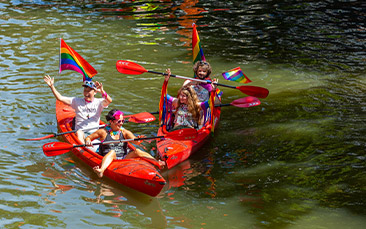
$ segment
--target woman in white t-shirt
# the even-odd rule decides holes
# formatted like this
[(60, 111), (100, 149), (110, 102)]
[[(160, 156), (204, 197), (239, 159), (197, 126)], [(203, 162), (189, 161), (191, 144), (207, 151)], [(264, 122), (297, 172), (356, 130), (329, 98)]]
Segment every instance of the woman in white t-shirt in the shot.
[[(83, 94), (85, 98), (70, 97), (62, 96), (56, 89), (54, 85), (54, 78), (49, 76), (48, 74), (43, 77), (46, 83), (51, 89), (56, 99), (70, 106), (74, 109), (76, 114), (75, 119), (75, 129), (77, 130), (76, 134), (83, 145), (85, 142), (85, 137), (91, 133), (97, 130), (99, 125), (101, 113), (112, 101), (112, 98), (104, 91), (102, 83), (89, 81), (84, 81), (83, 85), (84, 89)], [(95, 95), (99, 92), (101, 93), (103, 98), (95, 98)], [(84, 132), (83, 129), (88, 129), (88, 132)]]

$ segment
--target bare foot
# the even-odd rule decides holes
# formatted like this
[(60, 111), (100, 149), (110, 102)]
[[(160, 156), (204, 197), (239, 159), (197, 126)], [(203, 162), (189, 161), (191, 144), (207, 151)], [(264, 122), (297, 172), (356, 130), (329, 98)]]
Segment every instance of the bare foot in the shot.
[(158, 162), (159, 164), (159, 169), (164, 169), (166, 166), (166, 162), (164, 161), (159, 160)]
[(99, 178), (102, 178), (103, 176), (103, 171), (98, 167), (100, 166), (95, 166), (93, 169), (96, 174), (97, 174)]

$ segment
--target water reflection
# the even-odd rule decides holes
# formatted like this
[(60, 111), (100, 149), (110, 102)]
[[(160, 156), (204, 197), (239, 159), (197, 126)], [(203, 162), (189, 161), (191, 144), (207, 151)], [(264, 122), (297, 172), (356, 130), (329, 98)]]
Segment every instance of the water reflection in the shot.
[(180, 40), (188, 47), (190, 33), (188, 29), (194, 21), (198, 26), (205, 25), (201, 31), (201, 36), (207, 38), (205, 45), (205, 53), (218, 53), (227, 60), (231, 61), (239, 58), (243, 61), (254, 61), (264, 59), (272, 63), (286, 63), (291, 65), (330, 72), (337, 72), (362, 73), (365, 69), (365, 57), (366, 43), (362, 41), (366, 34), (366, 27), (363, 22), (365, 17), (362, 11), (364, 7), (362, 1), (341, 2), (333, 1), (320, 2), (316, 1), (305, 2), (293, 1), (257, 1), (243, 2), (239, 0), (229, 1), (206, 1), (192, 0), (176, 1), (162, 0), (150, 2), (136, 0), (138, 1), (95, 1), (91, 2), (77, 1), (55, 1), (32, 4), (20, 1), (12, 4), (20, 9), (28, 8), (51, 7), (60, 11), (81, 12), (94, 20), (105, 19), (126, 19), (136, 21), (138, 26), (151, 32), (162, 30), (177, 28), (176, 32), (181, 35)]
[(52, 179), (50, 180), (53, 186), (51, 187), (45, 187), (48, 188), (52, 191), (47, 195), (51, 195), (55, 196), (59, 190), (60, 191), (62, 195), (63, 193), (73, 188), (73, 186), (71, 185), (64, 185), (58, 184), (55, 182), (59, 179), (66, 179), (67, 177), (59, 172), (55, 170), (52, 168), (47, 168), (42, 174), (42, 176), (44, 176)]
[[(135, 223), (143, 226), (147, 224), (143, 215), (156, 227), (227, 227), (227, 222), (237, 228), (260, 227), (280, 228), (307, 227), (342, 227), (363, 228), (365, 220), (365, 120), (365, 27), (364, 3), (360, 1), (235, 1), (92, 1), (7, 1), (0, 4), (2, 33), (1, 74), (1, 131), (3, 143), (1, 149), (1, 211), (6, 215), (1, 224), (6, 227), (16, 227), (26, 224), (26, 227), (58, 227), (100, 225), (99, 217), (108, 215), (108, 226), (121, 226)], [(170, 180), (165, 191), (149, 205), (150, 199), (104, 181), (101, 185), (91, 170), (62, 157), (46, 158), (39, 147), (45, 142), (21, 142), (18, 137), (35, 137), (57, 131), (54, 114), (54, 100), (48, 89), (41, 86), (40, 77), (47, 71), (57, 71), (57, 39), (61, 33), (85, 50), (92, 63), (96, 63), (103, 73), (99, 77), (115, 97), (115, 104), (130, 112), (138, 111), (155, 111), (161, 83), (159, 79), (148, 76), (141, 78), (116, 76), (115, 60), (122, 57), (145, 61), (152, 70), (159, 64), (172, 66), (181, 71), (188, 67), (181, 62), (192, 60), (187, 57), (191, 22), (197, 23), (208, 59), (212, 60), (215, 68), (226, 70), (232, 65), (245, 65), (245, 72), (271, 90), (271, 94), (258, 108), (242, 109), (224, 108), (219, 128), (214, 137), (198, 154), (205, 155), (181, 166), (179, 171), (169, 171)], [(60, 90), (69, 95), (76, 94), (75, 77), (70, 73), (59, 78)], [(157, 124), (133, 126), (137, 133), (151, 135), (156, 132)], [(241, 95), (226, 89), (223, 99), (232, 100)], [(56, 166), (48, 166), (55, 161)]]
[[(143, 215), (151, 220), (151, 224), (143, 225), (150, 228), (165, 228), (167, 225), (167, 221), (159, 202), (158, 199), (144, 196), (137, 195), (131, 195), (127, 192), (123, 192), (105, 183), (99, 183), (96, 188), (94, 194), (96, 198), (84, 198), (83, 197), (84, 201), (105, 205), (107, 209), (106, 214), (110, 216), (124, 219), (132, 215)], [(132, 205), (135, 208), (131, 208)]]

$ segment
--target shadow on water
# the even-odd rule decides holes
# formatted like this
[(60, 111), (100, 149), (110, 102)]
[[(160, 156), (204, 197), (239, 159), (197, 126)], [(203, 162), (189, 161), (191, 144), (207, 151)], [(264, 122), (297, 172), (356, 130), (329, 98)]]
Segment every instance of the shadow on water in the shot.
[[(233, 131), (227, 136), (218, 135), (215, 139), (215, 143), (221, 143), (215, 153), (216, 160), (211, 174), (220, 186), (216, 188), (216, 195), (222, 197), (237, 197), (244, 207), (250, 207), (252, 213), (257, 216), (259, 225), (272, 227), (283, 227), (312, 212), (316, 204), (328, 208), (344, 208), (361, 216), (365, 215), (365, 165), (364, 145), (366, 132), (364, 126), (365, 111), (359, 104), (365, 104), (365, 96), (350, 95), (354, 91), (365, 93), (364, 85), (360, 85), (351, 80), (346, 82), (342, 81), (341, 86), (332, 80), (327, 86), (311, 88), (294, 92), (288, 91), (273, 95), (274, 99), (268, 98), (261, 107), (253, 108), (249, 111), (238, 113), (227, 111), (223, 114), (230, 122), (222, 121), (220, 128), (227, 128)], [(243, 116), (247, 125), (246, 129), (240, 128), (239, 122), (243, 122)], [(350, 86), (348, 91), (344, 89), (345, 84)], [(261, 118), (253, 117), (254, 112)], [(233, 150), (232, 145), (236, 145), (237, 150)]]

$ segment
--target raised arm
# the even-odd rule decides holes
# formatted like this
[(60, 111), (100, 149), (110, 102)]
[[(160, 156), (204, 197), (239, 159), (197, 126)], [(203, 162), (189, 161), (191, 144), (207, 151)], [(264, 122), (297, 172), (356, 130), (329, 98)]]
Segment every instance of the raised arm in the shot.
[(97, 88), (97, 92), (100, 92), (101, 93), (103, 98), (104, 98), (103, 105), (105, 107), (106, 107), (112, 102), (112, 98), (104, 91), (102, 83), (101, 83), (97, 81), (96, 80), (95, 84)]
[[(220, 79), (214, 78), (211, 85), (212, 86), (212, 90), (216, 90), (214, 91), (216, 92), (217, 86), (217, 84), (219, 80)], [(215, 105), (217, 105), (221, 104), (221, 101), (218, 95), (216, 94), (215, 103)]]
[(56, 99), (68, 105), (71, 105), (71, 99), (68, 97), (62, 96), (56, 89), (54, 85), (54, 80), (53, 76), (52, 79), (49, 75), (45, 75), (43, 78), (46, 83), (51, 89), (52, 92)]

